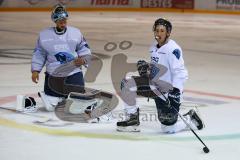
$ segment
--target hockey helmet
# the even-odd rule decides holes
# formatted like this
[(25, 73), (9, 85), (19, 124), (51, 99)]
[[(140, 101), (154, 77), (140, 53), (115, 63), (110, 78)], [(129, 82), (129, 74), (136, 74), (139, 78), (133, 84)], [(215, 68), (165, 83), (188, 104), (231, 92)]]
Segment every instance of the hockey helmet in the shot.
[(166, 27), (167, 32), (171, 33), (172, 29), (172, 25), (171, 22), (166, 19), (162, 18), (157, 19), (154, 23), (153, 27), (153, 31), (155, 31), (157, 26), (160, 25), (162, 25)]
[(54, 8), (52, 12), (51, 17), (52, 21), (55, 22), (58, 20), (67, 19), (68, 18), (68, 14), (65, 7), (61, 4), (56, 4), (58, 5), (54, 6)]

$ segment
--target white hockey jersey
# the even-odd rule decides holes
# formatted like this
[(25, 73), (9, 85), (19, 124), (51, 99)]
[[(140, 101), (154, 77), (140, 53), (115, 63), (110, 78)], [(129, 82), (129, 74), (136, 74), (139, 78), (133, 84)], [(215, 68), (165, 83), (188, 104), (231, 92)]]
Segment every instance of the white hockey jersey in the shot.
[[(35, 49), (33, 53), (31, 70), (33, 71), (37, 71), (41, 72), (41, 71), (45, 64), (46, 64), (46, 72), (50, 74), (58, 67), (62, 64), (69, 62), (75, 59), (75, 58), (79, 56), (79, 57), (87, 55), (91, 55), (91, 52), (87, 43), (80, 31), (80, 30), (74, 27), (67, 26), (67, 29), (65, 33), (61, 35), (56, 34), (53, 27), (50, 27), (40, 32), (37, 43)], [(81, 71), (82, 70), (78, 67), (69, 74), (70, 75)]]
[(183, 91), (184, 83), (188, 78), (188, 73), (184, 65), (183, 55), (182, 50), (178, 44), (174, 41), (170, 39), (167, 43), (159, 48), (157, 48), (157, 43), (155, 42), (150, 49), (151, 59), (151, 63), (157, 63), (162, 65), (166, 67), (167, 68), (167, 72), (159, 78), (161, 80), (169, 83), (172, 84), (173, 87), (180, 89), (181, 93)]

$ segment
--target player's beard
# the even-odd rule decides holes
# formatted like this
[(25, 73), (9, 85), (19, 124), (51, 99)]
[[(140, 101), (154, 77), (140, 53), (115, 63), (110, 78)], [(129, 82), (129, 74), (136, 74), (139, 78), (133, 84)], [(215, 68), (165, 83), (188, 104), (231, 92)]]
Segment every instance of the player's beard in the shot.
[(67, 26), (61, 26), (63, 27), (56, 26), (55, 28), (55, 32), (58, 34), (64, 34), (65, 33), (67, 28), (65, 27)]
[(57, 31), (60, 32), (64, 31), (66, 28), (66, 26), (56, 26)]

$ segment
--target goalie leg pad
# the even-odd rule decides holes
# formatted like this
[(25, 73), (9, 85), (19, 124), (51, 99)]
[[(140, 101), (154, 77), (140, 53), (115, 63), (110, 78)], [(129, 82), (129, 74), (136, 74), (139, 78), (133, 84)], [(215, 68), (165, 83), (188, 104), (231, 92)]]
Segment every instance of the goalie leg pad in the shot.
[(38, 94), (42, 101), (44, 106), (45, 107), (47, 111), (54, 111), (55, 107), (59, 104), (58, 103), (62, 102), (63, 98), (61, 97), (56, 97), (48, 95), (47, 95), (43, 92), (38, 92)]
[(58, 104), (56, 108), (55, 109), (56, 116), (62, 120), (66, 121), (77, 122), (81, 122), (85, 123), (94, 119), (102, 116), (105, 115), (110, 112), (117, 106), (118, 102), (118, 98), (114, 95), (110, 93), (92, 89), (88, 88), (85, 88), (86, 92), (84, 93), (80, 93), (76, 92), (69, 94), (68, 98), (62, 102)]
[(68, 97), (66, 105), (69, 109), (69, 113), (74, 114), (79, 114), (83, 113), (90, 114), (91, 112), (102, 104), (103, 100), (96, 98), (84, 97), (76, 93), (71, 92)]
[(18, 111), (27, 113), (28, 112), (35, 112), (37, 111), (37, 107), (36, 102), (33, 97), (29, 97), (24, 95), (18, 95), (17, 98), (17, 108), (16, 110)]

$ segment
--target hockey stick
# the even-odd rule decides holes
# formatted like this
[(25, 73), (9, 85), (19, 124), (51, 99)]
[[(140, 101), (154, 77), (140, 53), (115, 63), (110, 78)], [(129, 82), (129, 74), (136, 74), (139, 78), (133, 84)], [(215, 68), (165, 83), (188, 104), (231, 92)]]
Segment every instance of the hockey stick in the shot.
[(17, 110), (10, 108), (8, 108), (2, 107), (0, 105), (0, 109), (6, 110), (12, 112), (19, 114), (23, 114), (31, 117), (37, 118), (39, 119), (35, 121), (39, 123), (44, 123), (50, 121), (54, 120), (53, 119), (46, 116), (38, 115), (25, 112), (21, 112)]
[[(210, 150), (209, 149), (206, 145), (202, 140), (192, 128), (190, 125), (182, 116), (177, 110), (175, 107), (171, 107), (175, 110), (175, 113), (176, 111), (178, 115), (189, 128), (191, 131), (196, 137), (204, 146), (203, 149), (204, 153), (209, 153)], [(168, 98), (166, 98), (166, 96), (161, 92), (160, 92), (165, 99), (167, 103), (168, 107), (170, 107), (170, 102)]]
[(0, 106), (0, 109), (15, 113), (20, 114), (26, 115), (31, 117), (34, 118), (38, 118), (36, 119), (35, 119), (31, 122), (34, 124), (50, 127), (62, 127), (72, 125), (73, 123), (66, 122), (62, 122), (58, 120), (45, 116), (33, 114), (25, 112), (18, 111), (14, 109), (8, 108), (7, 108)]

